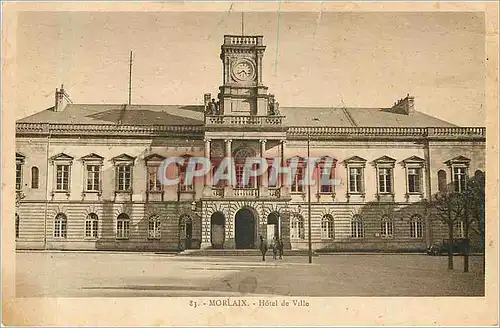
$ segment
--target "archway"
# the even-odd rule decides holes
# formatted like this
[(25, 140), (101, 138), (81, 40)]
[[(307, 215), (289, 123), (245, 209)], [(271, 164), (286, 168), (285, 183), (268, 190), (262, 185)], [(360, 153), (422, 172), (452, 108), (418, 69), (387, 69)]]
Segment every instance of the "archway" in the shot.
[(246, 208), (242, 208), (236, 213), (235, 220), (235, 245), (237, 249), (248, 249), (255, 248), (256, 230), (255, 226), (256, 220), (254, 214), (250, 209)]
[(267, 220), (267, 239), (269, 244), (271, 242), (273, 237), (275, 237), (279, 238), (281, 234), (280, 219), (279, 215), (277, 212), (273, 212), (268, 215)]
[(223, 248), (224, 241), (225, 227), (225, 218), (223, 213), (219, 212), (216, 212), (212, 214), (211, 219), (211, 238), (212, 248), (216, 249), (220, 249)]

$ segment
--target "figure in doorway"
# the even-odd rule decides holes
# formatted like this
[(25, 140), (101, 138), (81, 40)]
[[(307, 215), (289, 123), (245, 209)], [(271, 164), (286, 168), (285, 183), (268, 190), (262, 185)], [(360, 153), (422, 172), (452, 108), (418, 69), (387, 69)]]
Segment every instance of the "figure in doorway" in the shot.
[(260, 243), (260, 250), (262, 254), (262, 261), (265, 261), (265, 256), (267, 252), (268, 248), (267, 242), (263, 237), (262, 235), (259, 235)]

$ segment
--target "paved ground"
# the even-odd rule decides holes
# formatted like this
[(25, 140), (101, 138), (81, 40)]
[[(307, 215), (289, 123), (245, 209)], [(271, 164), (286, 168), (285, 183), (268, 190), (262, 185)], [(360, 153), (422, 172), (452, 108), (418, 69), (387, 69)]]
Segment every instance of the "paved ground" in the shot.
[(51, 252), (18, 252), (16, 260), (16, 285), (18, 297), (60, 297), (179, 296), (252, 296), (272, 295), (309, 296), (477, 296), (484, 296), (484, 273), (482, 269), (482, 257), (471, 256), (469, 273), (462, 273), (462, 257), (455, 257), (455, 270), (447, 270), (447, 258), (422, 255), (344, 255), (340, 254), (315, 256), (312, 264), (307, 264), (307, 257), (286, 257), (280, 261), (269, 259), (265, 262), (255, 257), (193, 257), (166, 255), (131, 253)]

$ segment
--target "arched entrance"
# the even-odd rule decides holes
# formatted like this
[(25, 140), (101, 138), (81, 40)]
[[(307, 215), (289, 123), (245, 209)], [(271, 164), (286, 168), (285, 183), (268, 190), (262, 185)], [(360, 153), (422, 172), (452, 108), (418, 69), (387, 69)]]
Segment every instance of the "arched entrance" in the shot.
[(250, 249), (255, 248), (256, 232), (256, 220), (254, 214), (251, 210), (247, 208), (243, 208), (238, 211), (235, 216), (235, 245), (237, 249)]
[(275, 237), (279, 238), (281, 234), (280, 223), (280, 218), (278, 213), (274, 212), (273, 212), (268, 215), (267, 220), (267, 239), (269, 244), (271, 242), (273, 237)]
[(212, 214), (211, 219), (211, 238), (212, 248), (216, 249), (220, 249), (223, 248), (224, 241), (225, 227), (225, 218), (223, 213), (219, 212), (216, 212)]

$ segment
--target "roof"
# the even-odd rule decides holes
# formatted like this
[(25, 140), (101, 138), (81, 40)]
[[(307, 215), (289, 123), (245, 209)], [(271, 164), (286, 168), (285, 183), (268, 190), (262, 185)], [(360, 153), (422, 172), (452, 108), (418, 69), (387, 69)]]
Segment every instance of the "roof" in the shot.
[[(150, 125), (203, 125), (203, 105), (138, 105), (108, 104), (69, 104), (62, 112), (55, 112), (50, 108), (17, 121), (23, 123), (65, 123), (98, 124)], [(322, 126), (347, 127), (451, 127), (455, 125), (426, 114), (416, 111), (408, 115), (393, 113), (390, 109), (376, 108), (289, 107), (280, 107), (281, 115), (285, 116), (285, 124), (289, 126)]]
[(282, 115), (286, 117), (285, 121), (288, 126), (309, 126), (364, 127), (453, 127), (455, 125), (432, 116), (416, 111), (412, 112), (410, 115), (400, 114), (392, 112), (387, 108), (365, 108), (303, 107), (280, 107), (279, 109)]
[(92, 124), (115, 124), (120, 123), (126, 125), (198, 125), (203, 124), (203, 114), (204, 106), (174, 105), (134, 105), (112, 104), (68, 104), (64, 110), (59, 112), (54, 112), (53, 107), (19, 120), (20, 123), (69, 123)]

